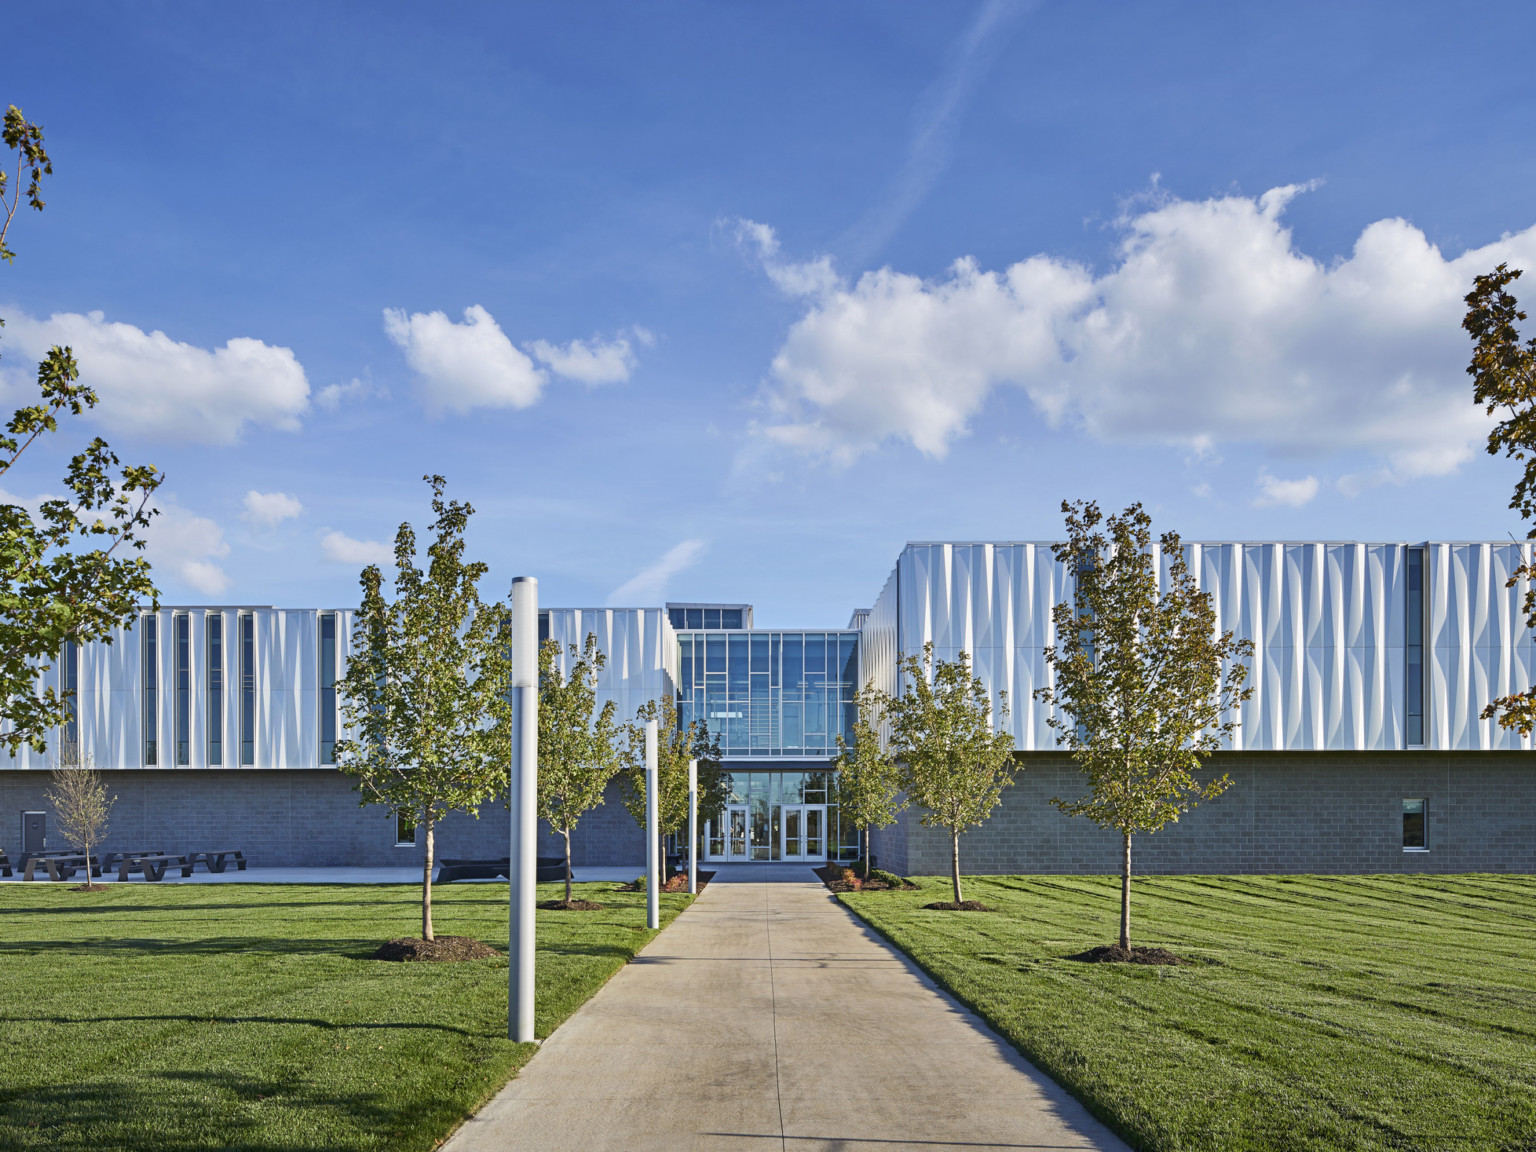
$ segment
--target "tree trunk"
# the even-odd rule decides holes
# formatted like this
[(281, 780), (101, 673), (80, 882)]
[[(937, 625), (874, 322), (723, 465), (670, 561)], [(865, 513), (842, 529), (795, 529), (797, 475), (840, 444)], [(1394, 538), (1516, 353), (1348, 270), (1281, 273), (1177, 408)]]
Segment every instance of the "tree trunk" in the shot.
[(1120, 943), (1121, 948), (1129, 949), (1131, 864), (1132, 839), (1130, 833), (1125, 833), (1123, 839), (1122, 888), (1121, 898)]
[(952, 878), (954, 897), (954, 901), (958, 904), (962, 902), (962, 895), (960, 873), (959, 834), (958, 830), (952, 830)]
[(422, 938), (427, 942), (435, 939), (432, 921), (431, 885), (434, 850), (434, 839), (433, 824), (429, 816), (425, 816), (423, 822), (425, 837), (425, 850), (423, 872), (422, 918)]
[(871, 836), (870, 829), (867, 825), (864, 830), (864, 880), (868, 881), (871, 865), (870, 855), (871, 851)]
[(565, 828), (562, 832), (564, 841), (565, 853), (565, 902), (569, 905), (572, 899), (572, 875), (570, 830)]

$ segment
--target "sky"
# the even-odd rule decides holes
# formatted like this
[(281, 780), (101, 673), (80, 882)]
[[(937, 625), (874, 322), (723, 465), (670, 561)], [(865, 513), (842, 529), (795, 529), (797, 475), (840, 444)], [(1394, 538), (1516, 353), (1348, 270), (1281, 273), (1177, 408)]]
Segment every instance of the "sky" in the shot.
[(1156, 527), (1194, 539), (1504, 539), (1528, 530), (1507, 507), (1518, 464), (1485, 453), (1490, 419), (1472, 404), (1461, 296), (1500, 261), (1536, 272), (1536, 95), (1524, 66), (1536, 24), (1531, 5), (1363, 4), (908, 3), (122, 4), (31, 4), (6, 16), (11, 52), (0, 97), (43, 125), (54, 167), (43, 213), (18, 212), (0, 279), (0, 402), (28, 403), (39, 357), (68, 343), (101, 402), (5, 476), (2, 498), (25, 505), (58, 490), (67, 456), (101, 434), (122, 459), (164, 471), (148, 553), (164, 602), (353, 607), (362, 565), (388, 560), (399, 524), (430, 522), (428, 473), (474, 507), (468, 552), (491, 566), (482, 593), (501, 599), (513, 575), (536, 575), (545, 606), (657, 605), (666, 600), (754, 603), (758, 627), (837, 627), (876, 597), (906, 540), (1053, 540), (1063, 499), (1148, 507)]

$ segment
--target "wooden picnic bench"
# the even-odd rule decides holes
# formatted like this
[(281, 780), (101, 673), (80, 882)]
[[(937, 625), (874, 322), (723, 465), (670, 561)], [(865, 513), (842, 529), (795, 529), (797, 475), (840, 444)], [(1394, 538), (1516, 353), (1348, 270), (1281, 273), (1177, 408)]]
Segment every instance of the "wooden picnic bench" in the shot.
[(147, 882), (156, 882), (161, 881), (169, 867), (180, 867), (182, 878), (191, 877), (193, 868), (191, 860), (185, 855), (166, 854), (124, 854), (119, 867), (118, 881), (127, 882), (131, 871), (140, 871)]
[(201, 860), (210, 873), (223, 873), (230, 862), (234, 863), (239, 871), (247, 870), (247, 861), (241, 850), (222, 850), (218, 851), (194, 852), (187, 857), (188, 863), (194, 865)]
[(8, 878), (13, 876), (13, 869), (7, 854), (2, 850), (0, 850), (0, 876)]
[(105, 853), (101, 861), (103, 871), (110, 871), (117, 868), (122, 860), (126, 857), (159, 856), (166, 854), (162, 848), (155, 850), (140, 850), (127, 852), (117, 851)]

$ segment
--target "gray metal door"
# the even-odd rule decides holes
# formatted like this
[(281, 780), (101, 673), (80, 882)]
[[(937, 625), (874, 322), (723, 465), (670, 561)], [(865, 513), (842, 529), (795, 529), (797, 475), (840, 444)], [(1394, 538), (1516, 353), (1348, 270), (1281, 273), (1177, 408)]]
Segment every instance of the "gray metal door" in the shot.
[(43, 852), (46, 847), (46, 812), (22, 812), (22, 852), (26, 853)]

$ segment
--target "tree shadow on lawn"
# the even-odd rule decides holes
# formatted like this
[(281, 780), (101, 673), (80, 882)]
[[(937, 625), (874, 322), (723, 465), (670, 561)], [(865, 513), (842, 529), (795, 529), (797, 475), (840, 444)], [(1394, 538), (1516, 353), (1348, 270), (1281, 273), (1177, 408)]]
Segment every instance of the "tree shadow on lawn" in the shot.
[(306, 955), (369, 960), (389, 928), (383, 927), (377, 936), (341, 938), (300, 938), (241, 936), (209, 937), (189, 940), (184, 939), (128, 938), (85, 940), (41, 940), (0, 942), (0, 957), (12, 955), (74, 953), (84, 955), (110, 952), (119, 954), (136, 952), (149, 956), (169, 956)]
[[(403, 1022), (335, 1021), (311, 1017), (287, 1017), (256, 1015), (243, 1015), (169, 1013), (90, 1016), (39, 1015), (35, 1016), (16, 1015), (0, 1017), (0, 1024), (25, 1024), (45, 1023), (57, 1025), (138, 1023), (179, 1023), (214, 1025), (264, 1024), (269, 1025), (294, 1025), (332, 1031), (413, 1031), (450, 1033), (476, 1039), (500, 1038), (500, 1033), (489, 1034), (475, 1029), (433, 1023)], [(60, 1053), (59, 1058), (60, 1067), (67, 1067), (67, 1055)], [(0, 1090), (0, 1101), (6, 1097)]]
[(164, 1070), (136, 1072), (126, 1068), (119, 1078), (85, 1084), (51, 1084), (19, 1091), (0, 1091), (0, 1147), (48, 1149), (52, 1152), (95, 1152), (106, 1147), (132, 1152), (195, 1152), (212, 1147), (259, 1152), (310, 1152), (351, 1147), (373, 1147), (379, 1133), (395, 1133), (433, 1119), (445, 1131), (463, 1110), (441, 1099), (426, 1099), (394, 1108), (384, 1105), (384, 1091), (336, 1092), (295, 1076), (265, 1078), (223, 1071)]

